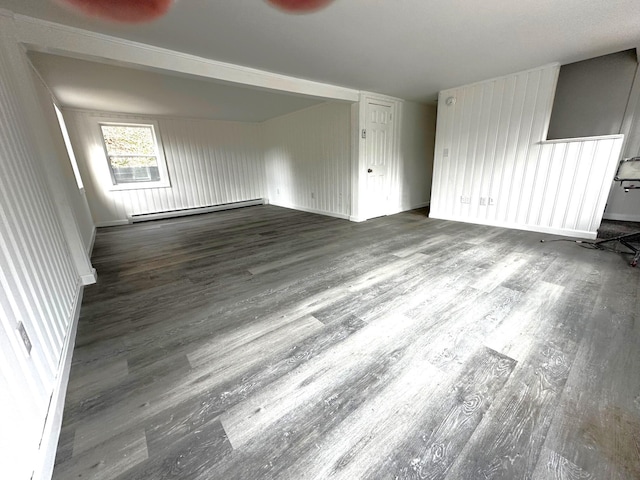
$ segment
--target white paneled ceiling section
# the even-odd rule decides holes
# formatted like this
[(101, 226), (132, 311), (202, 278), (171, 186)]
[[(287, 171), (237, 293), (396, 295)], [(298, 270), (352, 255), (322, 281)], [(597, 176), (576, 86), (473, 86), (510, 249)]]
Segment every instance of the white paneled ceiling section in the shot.
[(0, 6), (13, 12), (225, 62), (361, 90), (373, 91), (411, 100), (423, 101), (435, 99), (439, 90), (465, 84), (554, 62), (564, 64), (640, 46), (640, 11), (637, 0), (521, 0), (517, 1), (493, 0), (474, 2), (461, 0), (336, 0), (326, 8), (312, 14), (290, 15), (272, 7), (264, 0), (177, 0), (168, 14), (156, 21), (141, 25), (121, 25), (84, 18), (59, 6), (49, 0), (0, 0)]

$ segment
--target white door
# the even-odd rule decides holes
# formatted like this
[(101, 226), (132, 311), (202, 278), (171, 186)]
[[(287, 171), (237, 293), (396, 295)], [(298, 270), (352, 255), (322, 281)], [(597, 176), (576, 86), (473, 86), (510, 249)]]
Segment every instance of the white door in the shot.
[(388, 211), (389, 168), (391, 152), (392, 136), (392, 109), (390, 105), (385, 105), (369, 102), (366, 108), (365, 139), (366, 176), (366, 195), (364, 208), (366, 219), (386, 215)]

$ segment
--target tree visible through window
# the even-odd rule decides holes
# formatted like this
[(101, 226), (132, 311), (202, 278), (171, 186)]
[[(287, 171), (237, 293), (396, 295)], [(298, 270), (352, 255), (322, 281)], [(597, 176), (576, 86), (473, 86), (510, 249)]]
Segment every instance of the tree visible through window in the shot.
[(159, 182), (161, 178), (159, 169), (158, 152), (153, 125), (107, 124), (100, 124), (101, 129), (114, 185), (123, 184), (149, 182)]

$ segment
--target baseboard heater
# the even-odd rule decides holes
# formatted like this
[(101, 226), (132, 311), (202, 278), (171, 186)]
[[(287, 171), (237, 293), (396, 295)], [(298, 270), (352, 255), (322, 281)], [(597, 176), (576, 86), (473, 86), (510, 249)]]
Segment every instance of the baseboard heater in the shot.
[(249, 200), (224, 204), (211, 206), (193, 208), (143, 214), (138, 214), (130, 216), (130, 222), (133, 223), (170, 218), (220, 211), (258, 205), (262, 205), (267, 202), (263, 199), (256, 199), (252, 200)]

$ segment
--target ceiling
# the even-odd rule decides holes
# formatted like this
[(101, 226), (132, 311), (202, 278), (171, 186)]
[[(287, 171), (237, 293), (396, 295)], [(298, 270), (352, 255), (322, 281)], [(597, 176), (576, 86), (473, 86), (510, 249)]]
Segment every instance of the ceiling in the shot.
[(0, 0), (0, 6), (18, 13), (209, 58), (302, 78), (419, 101), (432, 101), (439, 90), (554, 62), (568, 63), (640, 46), (640, 11), (637, 0), (484, 0), (480, 2), (461, 0), (338, 0), (323, 10), (307, 15), (290, 15), (269, 6), (265, 0), (177, 0), (169, 14), (153, 23), (133, 26), (105, 23), (81, 17), (47, 0)]
[(273, 92), (226, 84), (209, 80), (187, 78), (179, 76), (35, 52), (29, 52), (30, 60), (60, 104), (65, 107), (108, 112), (214, 119), (230, 121), (259, 122), (311, 106), (326, 100)]

